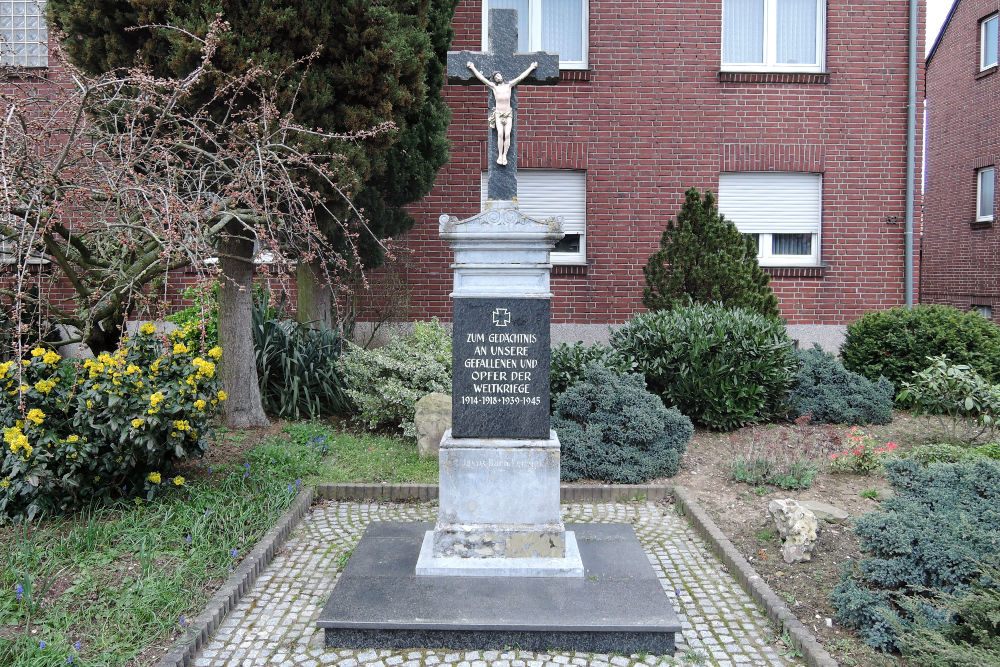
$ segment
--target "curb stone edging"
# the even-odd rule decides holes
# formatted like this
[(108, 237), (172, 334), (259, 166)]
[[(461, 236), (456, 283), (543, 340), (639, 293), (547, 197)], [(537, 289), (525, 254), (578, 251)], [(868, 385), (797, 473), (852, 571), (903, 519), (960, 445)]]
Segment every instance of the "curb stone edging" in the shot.
[(802, 653), (803, 658), (810, 667), (837, 667), (838, 663), (819, 643), (809, 630), (790, 610), (715, 524), (686, 488), (675, 486), (673, 492), (679, 511), (690, 519), (697, 533), (707, 541), (712, 551), (734, 575), (753, 600), (764, 607), (768, 617), (787, 633), (792, 645)]
[[(226, 615), (252, 586), (315, 500), (358, 501), (429, 501), (438, 499), (438, 486), (434, 484), (348, 484), (344, 483), (303, 488), (277, 524), (268, 531), (197, 617), (191, 620), (189, 628), (160, 661), (156, 667), (188, 667), (221, 624)], [(674, 500), (680, 514), (689, 518), (696, 532), (707, 542), (710, 549), (734, 575), (750, 597), (765, 609), (767, 616), (788, 634), (791, 644), (802, 653), (803, 658), (810, 667), (838, 667), (838, 663), (819, 643), (808, 629), (788, 608), (715, 524), (686, 488), (678, 486), (654, 485), (563, 485), (560, 489), (561, 502), (620, 502), (632, 500)]]
[(246, 556), (233, 573), (206, 605), (201, 613), (190, 620), (184, 633), (171, 647), (158, 663), (156, 667), (189, 667), (219, 627), (226, 616), (256, 581), (258, 577), (270, 563), (289, 535), (309, 510), (315, 496), (315, 489), (308, 487), (302, 489), (287, 510)]

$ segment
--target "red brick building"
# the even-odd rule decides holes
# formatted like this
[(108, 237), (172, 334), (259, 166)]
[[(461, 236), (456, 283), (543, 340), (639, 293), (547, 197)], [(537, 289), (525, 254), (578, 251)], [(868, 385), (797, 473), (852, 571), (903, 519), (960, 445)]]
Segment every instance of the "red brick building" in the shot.
[[(866, 311), (903, 305), (908, 73), (908, 0), (752, 0), (628, 2), (617, 0), (462, 0), (456, 13), (454, 49), (483, 49), (486, 6), (519, 8), (520, 50), (558, 51), (562, 59), (559, 85), (519, 88), (519, 191), (522, 209), (547, 215), (564, 212), (571, 236), (553, 257), (553, 336), (560, 337), (560, 325), (573, 325), (574, 334), (589, 337), (578, 325), (596, 325), (599, 332), (641, 310), (642, 267), (655, 250), (665, 222), (678, 211), (688, 186), (719, 192), (721, 210), (744, 231), (757, 235), (762, 260), (789, 324), (829, 327), (835, 332)], [(414, 319), (450, 315), (450, 251), (438, 237), (438, 217), (443, 213), (464, 217), (479, 211), (487, 125), (485, 88), (446, 86), (445, 94), (454, 115), (449, 133), (454, 150), (432, 193), (413, 210), (418, 221), (408, 238), (417, 259), (409, 271)]]
[[(553, 256), (554, 336), (592, 338), (641, 309), (642, 267), (655, 250), (666, 221), (678, 211), (687, 187), (718, 192), (721, 210), (745, 232), (755, 235), (783, 312), (800, 339), (836, 340), (844, 325), (867, 311), (904, 304), (904, 223), (906, 180), (909, 12), (914, 1), (923, 26), (922, 0), (658, 0), (462, 0), (455, 15), (455, 49), (485, 49), (484, 24), (488, 8), (519, 8), (521, 51), (549, 50), (562, 56), (560, 84), (519, 88), (520, 203), (530, 214), (564, 216), (568, 237)], [(438, 236), (438, 217), (444, 213), (464, 217), (479, 211), (487, 132), (486, 89), (447, 85), (444, 93), (454, 113), (449, 134), (454, 150), (432, 193), (412, 209), (418, 222), (407, 238), (414, 255), (405, 276), (412, 291), (411, 319), (450, 318), (451, 253)], [(44, 68), (42, 23), (29, 18), (22, 31), (18, 22), (31, 13), (32, 0), (0, 3), (15, 16), (0, 16), (0, 30), (14, 48), (1, 61)], [(44, 74), (58, 84), (58, 71)]]
[(1000, 234), (995, 226), (997, 208), (995, 195), (997, 166), (1000, 161), (1000, 74), (998, 70), (998, 25), (1000, 21), (999, 0), (957, 0), (927, 60), (926, 92), (927, 102), (927, 167), (925, 193), (925, 226), (922, 247), (920, 301), (947, 304), (963, 309), (974, 309), (995, 320), (1000, 314)]

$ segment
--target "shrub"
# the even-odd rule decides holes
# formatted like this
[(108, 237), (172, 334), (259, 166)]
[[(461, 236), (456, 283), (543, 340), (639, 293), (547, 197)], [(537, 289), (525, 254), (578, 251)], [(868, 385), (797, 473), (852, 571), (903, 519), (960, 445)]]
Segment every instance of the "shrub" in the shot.
[[(115, 354), (104, 353), (79, 365), (62, 361), (57, 353), (36, 347), (25, 361), (19, 377), (16, 362), (0, 364), (0, 417), (6, 449), (0, 468), (0, 515), (32, 517), (44, 510), (67, 510), (87, 501), (143, 492), (151, 498), (160, 484), (171, 483), (166, 477), (176, 461), (204, 453), (207, 446), (208, 420), (225, 394), (217, 389), (215, 362), (222, 354), (218, 347), (207, 352), (208, 359), (191, 355), (179, 331), (168, 341), (155, 336), (153, 325), (147, 324)], [(174, 484), (183, 484), (183, 479), (175, 478)]]
[(936, 416), (947, 441), (973, 441), (995, 432), (1000, 416), (1000, 387), (988, 383), (968, 365), (951, 363), (944, 355), (927, 359), (931, 366), (913, 374), (912, 382), (904, 382), (899, 395), (900, 400), (911, 407), (916, 415), (927, 414)]
[(290, 320), (281, 319), (269, 305), (267, 299), (257, 299), (253, 311), (253, 333), (258, 377), (263, 407), (269, 412), (286, 419), (317, 418), (333, 414), (344, 414), (351, 408), (346, 383), (339, 363), (342, 349), (342, 341), (338, 331), (313, 329)]
[[(174, 324), (181, 329), (198, 331), (198, 335), (192, 338), (193, 341), (209, 349), (218, 345), (218, 283), (214, 281), (207, 285), (199, 285), (186, 288), (183, 294), (184, 298), (192, 300), (192, 305), (168, 316), (164, 319)], [(257, 295), (255, 290), (255, 304)]]
[(840, 582), (831, 597), (839, 622), (856, 630), (860, 638), (875, 648), (887, 651), (901, 649), (899, 633), (913, 628), (914, 614), (919, 614), (930, 628), (938, 627), (947, 621), (949, 613), (934, 601), (936, 592), (965, 597), (974, 583), (986, 583), (977, 563), (996, 553), (1000, 536), (1000, 463), (984, 459), (969, 463), (922, 465), (915, 460), (889, 459), (885, 466), (894, 494), (880, 505), (883, 511), (868, 513), (856, 521), (856, 531), (868, 556), (844, 569)]
[(369, 428), (399, 427), (406, 437), (415, 437), (414, 415), (416, 401), (428, 393), (434, 392), (451, 393), (452, 363), (451, 338), (448, 332), (436, 319), (430, 322), (416, 322), (412, 334), (398, 338), (382, 348), (367, 350), (348, 342), (343, 362), (348, 385), (348, 394), (360, 412), (360, 418)]
[(865, 475), (882, 471), (885, 459), (892, 455), (899, 446), (895, 443), (889, 442), (882, 446), (878, 445), (873, 437), (859, 428), (855, 427), (847, 431), (844, 440), (848, 450), (830, 454), (831, 472), (847, 472)]
[(859, 374), (846, 370), (833, 354), (824, 351), (817, 345), (810, 349), (796, 352), (800, 365), (789, 399), (791, 410), (795, 415), (810, 415), (811, 422), (853, 425), (860, 424), (888, 424), (892, 419), (894, 392), (893, 384), (881, 376), (876, 383)]
[(612, 344), (636, 370), (644, 375), (650, 390), (660, 396), (667, 405), (674, 405), (695, 423), (714, 429), (727, 430), (768, 419), (781, 413), (796, 367), (793, 345), (780, 321), (742, 308), (728, 309), (718, 304), (704, 305), (697, 304), (677, 309), (639, 314), (612, 333)]
[(982, 568), (982, 575), (972, 582), (968, 594), (962, 596), (948, 595), (938, 595), (933, 602), (947, 611), (949, 622), (937, 628), (921, 622), (914, 630), (901, 635), (900, 640), (908, 663), (930, 667), (969, 667), (985, 665), (1000, 665), (1000, 560), (994, 555)]
[(718, 212), (713, 194), (707, 191), (703, 199), (696, 188), (690, 188), (685, 195), (685, 201), (676, 219), (668, 222), (660, 241), (660, 250), (653, 254), (644, 268), (646, 283), (643, 293), (643, 303), (649, 310), (668, 310), (694, 302), (707, 303), (718, 302), (730, 307), (741, 307), (775, 318), (780, 315), (776, 298), (769, 285), (769, 276), (759, 267), (755, 242), (741, 233), (733, 223)]
[(623, 373), (631, 370), (626, 362), (613, 348), (601, 343), (595, 343), (589, 346), (581, 342), (571, 344), (561, 343), (551, 349), (550, 376), (550, 399), (553, 412), (556, 401), (561, 394), (572, 385), (582, 380), (587, 367), (594, 362)]
[(976, 313), (964, 313), (948, 306), (932, 305), (919, 305), (912, 308), (898, 308), (868, 313), (848, 326), (846, 339), (841, 349), (841, 357), (846, 368), (874, 380), (884, 376), (897, 387), (911, 378), (912, 374), (927, 367), (927, 357), (946, 355), (955, 363), (968, 365), (989, 382), (1000, 382), (1000, 328)]
[(553, 423), (562, 444), (561, 475), (563, 480), (597, 479), (612, 483), (630, 484), (641, 483), (656, 477), (674, 475), (678, 470), (680, 459), (693, 432), (690, 420), (675, 409), (667, 409), (657, 397), (647, 392), (641, 376), (634, 374), (622, 374), (598, 364), (592, 364), (585, 370), (583, 380), (573, 385), (562, 394), (557, 402)]
[(941, 443), (914, 446), (901, 456), (912, 459), (924, 465), (928, 465), (932, 463), (952, 463), (972, 461), (981, 458), (1000, 460), (1000, 443), (993, 442), (976, 447), (970, 447)]

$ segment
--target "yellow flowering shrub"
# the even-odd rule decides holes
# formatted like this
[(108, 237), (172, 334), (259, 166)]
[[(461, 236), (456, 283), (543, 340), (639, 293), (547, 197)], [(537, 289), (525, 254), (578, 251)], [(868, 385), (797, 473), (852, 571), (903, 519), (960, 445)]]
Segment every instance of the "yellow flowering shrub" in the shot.
[(166, 476), (177, 461), (202, 454), (207, 447), (208, 423), (221, 401), (215, 364), (222, 353), (216, 347), (197, 357), (183, 341), (183, 333), (164, 339), (151, 326), (143, 326), (115, 353), (104, 353), (83, 362), (62, 360), (58, 353), (38, 347), (20, 365), (17, 361), (0, 363), (0, 431), (3, 435), (0, 472), (0, 517), (34, 516), (41, 511), (70, 509), (90, 500), (139, 494), (151, 499), (165, 479), (182, 486), (183, 478)]

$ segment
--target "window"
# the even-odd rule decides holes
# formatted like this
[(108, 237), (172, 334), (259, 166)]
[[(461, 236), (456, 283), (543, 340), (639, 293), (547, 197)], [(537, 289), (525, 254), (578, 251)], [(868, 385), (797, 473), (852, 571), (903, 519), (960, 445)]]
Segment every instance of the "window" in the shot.
[(979, 314), (983, 317), (989, 320), (992, 320), (992, 307), (989, 305), (971, 305), (971, 312), (975, 312)]
[(729, 70), (758, 71), (793, 71), (822, 72), (825, 36), (825, 0), (723, 0), (722, 33), (722, 68)]
[[(563, 217), (562, 225), (565, 236), (556, 246), (551, 255), (552, 264), (586, 264), (586, 171), (555, 169), (518, 169), (518, 201), (521, 212), (536, 219), (543, 220), (554, 217)], [(485, 205), (487, 189), (487, 173), (482, 174), (481, 205)]]
[(1000, 14), (994, 14), (981, 22), (981, 54), (980, 65), (981, 71), (998, 65), (998, 25), (1000, 25)]
[(995, 167), (989, 167), (978, 170), (977, 175), (977, 207), (976, 222), (994, 221), (994, 215), (995, 171)]
[(720, 174), (718, 202), (720, 211), (742, 231), (756, 241), (759, 261), (762, 266), (815, 266), (819, 264), (822, 199), (822, 178), (820, 174), (793, 172), (732, 172)]
[[(483, 0), (483, 25), (488, 26), (488, 9), (516, 9), (518, 13), (518, 51), (523, 52), (543, 51), (559, 55), (561, 69), (586, 69), (588, 53), (588, 0)], [(488, 27), (483, 33), (483, 49), (488, 48)]]
[(0, 0), (0, 65), (31, 67), (46, 67), (48, 51), (47, 46), (47, 32), (44, 15), (45, 11), (45, 0)]

